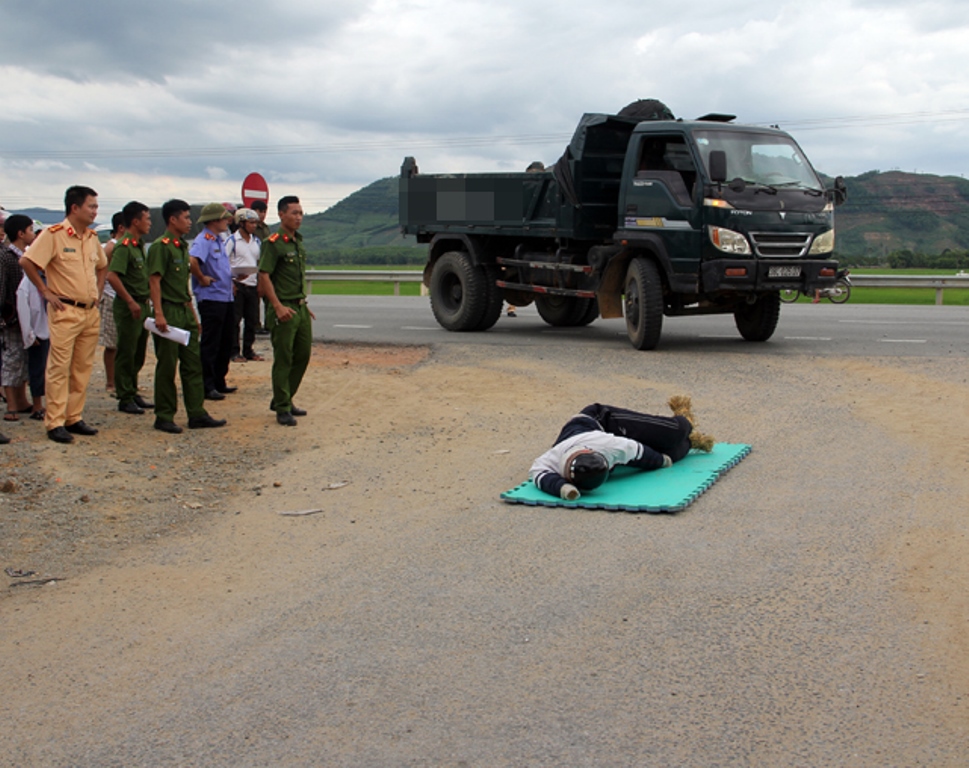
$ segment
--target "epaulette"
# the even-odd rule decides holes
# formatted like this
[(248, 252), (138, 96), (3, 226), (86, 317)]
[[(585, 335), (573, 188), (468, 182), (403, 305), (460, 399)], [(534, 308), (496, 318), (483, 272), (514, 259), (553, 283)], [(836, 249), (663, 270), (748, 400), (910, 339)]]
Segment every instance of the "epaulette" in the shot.
[(205, 233), (204, 238), (209, 241), (213, 241), (217, 239), (215, 236), (209, 233)]
[(121, 243), (123, 246), (127, 246), (131, 245), (131, 242), (129, 238), (125, 238)]
[(167, 245), (171, 242), (170, 238), (161, 238), (162, 243), (166, 245)]
[(269, 242), (275, 243), (278, 239), (280, 237), (279, 233), (273, 233), (268, 239)]
[(48, 231), (53, 232), (57, 232), (63, 229), (65, 229), (64, 228), (63, 224), (57, 224), (49, 227), (48, 226)]

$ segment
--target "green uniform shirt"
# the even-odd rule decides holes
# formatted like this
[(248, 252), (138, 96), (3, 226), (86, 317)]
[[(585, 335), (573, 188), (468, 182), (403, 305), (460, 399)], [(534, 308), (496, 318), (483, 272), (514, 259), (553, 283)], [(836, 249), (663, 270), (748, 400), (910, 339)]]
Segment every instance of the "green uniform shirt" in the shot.
[(189, 290), (190, 262), (188, 252), (188, 242), (183, 238), (177, 238), (166, 230), (161, 237), (153, 242), (148, 253), (148, 275), (161, 274), (161, 294), (163, 302), (185, 304), (191, 301), (191, 295)]
[(268, 273), (273, 284), (277, 297), (281, 301), (299, 301), (305, 298), (306, 253), (302, 243), (302, 235), (298, 232), (293, 236), (286, 235), (281, 232), (277, 232), (261, 243), (259, 271)]
[(143, 241), (131, 236), (127, 236), (115, 244), (110, 264), (109, 270), (118, 274), (125, 288), (135, 301), (146, 301), (150, 296), (149, 282), (146, 267), (146, 257)]

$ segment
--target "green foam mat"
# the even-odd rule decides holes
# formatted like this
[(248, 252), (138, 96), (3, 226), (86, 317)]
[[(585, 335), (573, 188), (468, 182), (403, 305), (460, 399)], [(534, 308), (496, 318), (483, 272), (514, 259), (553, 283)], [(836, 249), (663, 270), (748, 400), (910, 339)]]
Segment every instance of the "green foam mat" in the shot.
[(542, 492), (529, 480), (513, 489), (501, 494), (501, 498), (507, 502), (531, 505), (655, 513), (672, 513), (685, 509), (719, 479), (725, 473), (750, 453), (752, 446), (744, 444), (717, 443), (710, 453), (693, 451), (670, 468), (644, 472), (628, 467), (616, 467), (606, 483), (593, 491), (585, 492), (577, 501), (567, 501)]

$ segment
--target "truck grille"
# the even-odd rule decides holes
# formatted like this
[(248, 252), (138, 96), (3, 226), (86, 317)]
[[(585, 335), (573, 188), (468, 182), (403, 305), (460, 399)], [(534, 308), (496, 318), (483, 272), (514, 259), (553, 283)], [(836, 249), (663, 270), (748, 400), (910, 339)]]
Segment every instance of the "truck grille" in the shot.
[(804, 256), (808, 251), (812, 238), (811, 233), (796, 233), (750, 232), (750, 237), (757, 255), (770, 258), (785, 257), (795, 258)]

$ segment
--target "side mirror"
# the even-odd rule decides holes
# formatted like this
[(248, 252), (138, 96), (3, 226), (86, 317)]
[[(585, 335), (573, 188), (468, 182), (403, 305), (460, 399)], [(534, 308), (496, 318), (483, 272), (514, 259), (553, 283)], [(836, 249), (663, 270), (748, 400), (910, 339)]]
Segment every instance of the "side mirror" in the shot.
[(727, 180), (727, 164), (725, 151), (721, 150), (714, 150), (710, 152), (708, 160), (711, 181), (720, 184)]
[(842, 175), (835, 178), (833, 188), (826, 190), (826, 197), (836, 206), (840, 206), (847, 200), (847, 189)]

